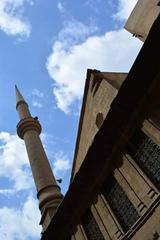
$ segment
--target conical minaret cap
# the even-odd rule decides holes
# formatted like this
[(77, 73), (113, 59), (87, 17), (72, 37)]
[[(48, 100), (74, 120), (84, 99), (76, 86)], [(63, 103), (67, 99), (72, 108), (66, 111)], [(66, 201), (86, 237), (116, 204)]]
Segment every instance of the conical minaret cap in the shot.
[(17, 86), (18, 85), (15, 85), (16, 97), (16, 104), (21, 101), (24, 101), (25, 103), (25, 101)]
[(17, 107), (20, 102), (25, 102), (23, 103), (27, 104), (25, 100), (19, 90), (17, 86), (18, 85), (15, 85), (16, 99), (16, 109)]

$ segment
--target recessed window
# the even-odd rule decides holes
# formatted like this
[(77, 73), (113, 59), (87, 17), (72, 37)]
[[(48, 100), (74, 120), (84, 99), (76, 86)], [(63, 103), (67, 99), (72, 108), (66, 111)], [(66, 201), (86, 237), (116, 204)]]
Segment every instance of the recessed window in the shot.
[(105, 198), (116, 217), (119, 223), (122, 227), (125, 233), (126, 232), (127, 232), (138, 219), (139, 217), (138, 213), (134, 206), (129, 199), (125, 192), (114, 177), (112, 174), (111, 176), (107, 178), (103, 185), (103, 189), (102, 192)]
[(104, 240), (104, 238), (95, 219), (94, 218), (94, 217), (90, 209), (87, 209), (87, 210), (84, 215), (83, 214), (81, 221), (82, 219), (82, 225), (88, 240)]
[(127, 151), (136, 162), (143, 170), (153, 182), (159, 185), (160, 183), (160, 147), (155, 143), (154, 143), (152, 139), (148, 137), (145, 133), (138, 129), (132, 137), (127, 147)]

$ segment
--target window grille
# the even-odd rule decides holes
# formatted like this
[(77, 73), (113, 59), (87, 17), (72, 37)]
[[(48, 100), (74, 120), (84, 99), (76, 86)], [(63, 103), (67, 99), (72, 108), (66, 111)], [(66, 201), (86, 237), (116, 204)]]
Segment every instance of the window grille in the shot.
[(160, 148), (157, 144), (153, 142), (153, 140), (146, 135), (141, 130), (137, 130), (131, 139), (129, 144), (127, 148), (127, 151), (131, 156), (138, 164), (144, 171), (153, 182), (157, 184), (160, 184)]
[(87, 211), (85, 213), (82, 217), (82, 225), (83, 227), (88, 240), (104, 240), (104, 238), (95, 219), (94, 218), (94, 217), (90, 209), (87, 209)]
[(134, 206), (129, 199), (124, 191), (115, 178), (111, 175), (111, 176), (107, 178), (103, 185), (103, 189), (102, 192), (113, 212), (117, 218), (117, 219), (119, 223), (122, 227), (125, 233), (126, 232), (127, 232), (137, 220), (138, 220), (139, 216)]

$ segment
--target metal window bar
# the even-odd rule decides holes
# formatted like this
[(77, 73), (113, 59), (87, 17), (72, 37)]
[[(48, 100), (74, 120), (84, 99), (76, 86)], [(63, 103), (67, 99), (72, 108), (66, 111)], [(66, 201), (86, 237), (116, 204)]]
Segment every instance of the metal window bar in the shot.
[(111, 208), (119, 223), (125, 232), (127, 232), (139, 218), (138, 212), (136, 210), (134, 206), (131, 202), (127, 196), (125, 192), (114, 177), (111, 174), (111, 176), (107, 178), (103, 185), (103, 189), (102, 192), (107, 201)]
[(127, 151), (136, 162), (151, 180), (157, 185), (159, 185), (160, 183), (160, 147), (150, 138), (143, 132), (139, 129), (140, 130), (137, 130), (130, 140), (130, 141), (127, 147)]
[(90, 209), (87, 209), (87, 210), (83, 216), (82, 217), (82, 225), (88, 240), (104, 240), (104, 238), (95, 219), (94, 218), (94, 217)]

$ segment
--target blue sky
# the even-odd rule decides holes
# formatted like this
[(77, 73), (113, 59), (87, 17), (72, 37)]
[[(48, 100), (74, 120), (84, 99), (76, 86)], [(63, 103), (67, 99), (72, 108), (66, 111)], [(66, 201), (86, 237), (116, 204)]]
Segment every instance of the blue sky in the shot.
[(74, 1), (64, 0), (0, 0), (0, 93), (1, 99), (0, 112), (0, 220), (1, 240), (34, 240), (39, 239), (41, 229), (38, 225), (40, 216), (34, 185), (23, 141), (16, 136), (16, 125), (18, 122), (18, 116), (15, 109), (15, 97), (14, 86), (16, 83), (29, 105), (33, 116), (38, 116), (43, 128), (42, 140), (52, 167), (57, 178), (63, 178), (61, 186), (63, 194), (67, 189), (69, 182), (71, 168), (75, 145), (78, 124), (84, 85), (87, 68), (97, 69), (103, 71), (116, 71), (127, 72), (131, 66), (141, 46), (141, 42), (133, 37), (123, 29), (124, 24), (127, 18), (137, 1), (138, 0), (78, 0)]

